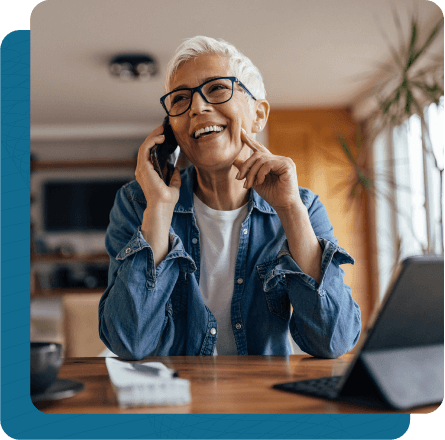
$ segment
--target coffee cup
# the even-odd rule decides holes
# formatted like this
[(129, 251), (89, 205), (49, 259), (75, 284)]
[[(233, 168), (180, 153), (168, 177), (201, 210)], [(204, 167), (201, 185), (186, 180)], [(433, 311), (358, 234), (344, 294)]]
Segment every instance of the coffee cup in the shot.
[(58, 372), (63, 361), (62, 356), (62, 345), (57, 343), (49, 342), (31, 342), (31, 376), (31, 394), (38, 394), (42, 393), (54, 383), (57, 377)]

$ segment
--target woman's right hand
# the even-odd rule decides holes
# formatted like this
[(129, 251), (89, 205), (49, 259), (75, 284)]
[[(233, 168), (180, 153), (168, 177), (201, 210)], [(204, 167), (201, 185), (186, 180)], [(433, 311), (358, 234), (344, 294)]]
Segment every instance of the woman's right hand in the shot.
[(137, 159), (137, 164), (135, 172), (135, 176), (144, 193), (147, 203), (147, 207), (153, 207), (158, 204), (169, 205), (175, 206), (179, 198), (179, 191), (181, 183), (179, 168), (175, 169), (168, 187), (155, 170), (150, 159), (150, 151), (155, 145), (159, 145), (164, 142), (163, 127), (162, 125), (156, 128), (145, 140), (139, 149)]
[(141, 231), (146, 241), (151, 247), (153, 252), (155, 267), (165, 258), (169, 251), (169, 231), (172, 219), (174, 208), (179, 198), (179, 193), (181, 182), (179, 168), (175, 169), (168, 187), (155, 170), (150, 160), (150, 150), (156, 145), (164, 143), (163, 127), (161, 125), (154, 130), (145, 140), (139, 149), (135, 174), (137, 181), (141, 187), (146, 198), (147, 206), (143, 215), (143, 221), (141, 227)]

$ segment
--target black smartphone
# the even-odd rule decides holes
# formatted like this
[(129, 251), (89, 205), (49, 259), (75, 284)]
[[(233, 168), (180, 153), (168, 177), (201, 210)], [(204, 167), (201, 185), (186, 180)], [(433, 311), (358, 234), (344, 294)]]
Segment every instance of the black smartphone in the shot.
[(169, 185), (177, 160), (179, 155), (175, 153), (178, 145), (169, 122), (168, 116), (166, 116), (163, 122), (165, 140), (162, 144), (154, 146), (151, 150), (150, 159), (156, 171), (166, 184)]

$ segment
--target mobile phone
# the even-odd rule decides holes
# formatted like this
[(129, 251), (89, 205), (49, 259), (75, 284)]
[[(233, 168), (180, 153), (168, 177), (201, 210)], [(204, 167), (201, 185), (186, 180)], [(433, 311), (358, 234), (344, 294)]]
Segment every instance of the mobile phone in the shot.
[(150, 158), (155, 170), (167, 185), (169, 185), (179, 155), (177, 149), (178, 149), (178, 145), (169, 122), (168, 116), (166, 116), (163, 122), (165, 140), (163, 144), (156, 145), (151, 149)]

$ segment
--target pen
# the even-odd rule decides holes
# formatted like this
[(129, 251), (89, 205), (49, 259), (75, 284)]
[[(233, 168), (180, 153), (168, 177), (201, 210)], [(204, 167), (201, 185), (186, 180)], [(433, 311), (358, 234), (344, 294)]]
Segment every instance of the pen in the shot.
[(146, 365), (134, 363), (133, 366), (134, 369), (140, 372), (146, 373), (153, 376), (167, 377), (172, 378), (177, 377), (179, 376), (177, 371), (176, 370), (168, 369), (167, 370), (154, 367)]

